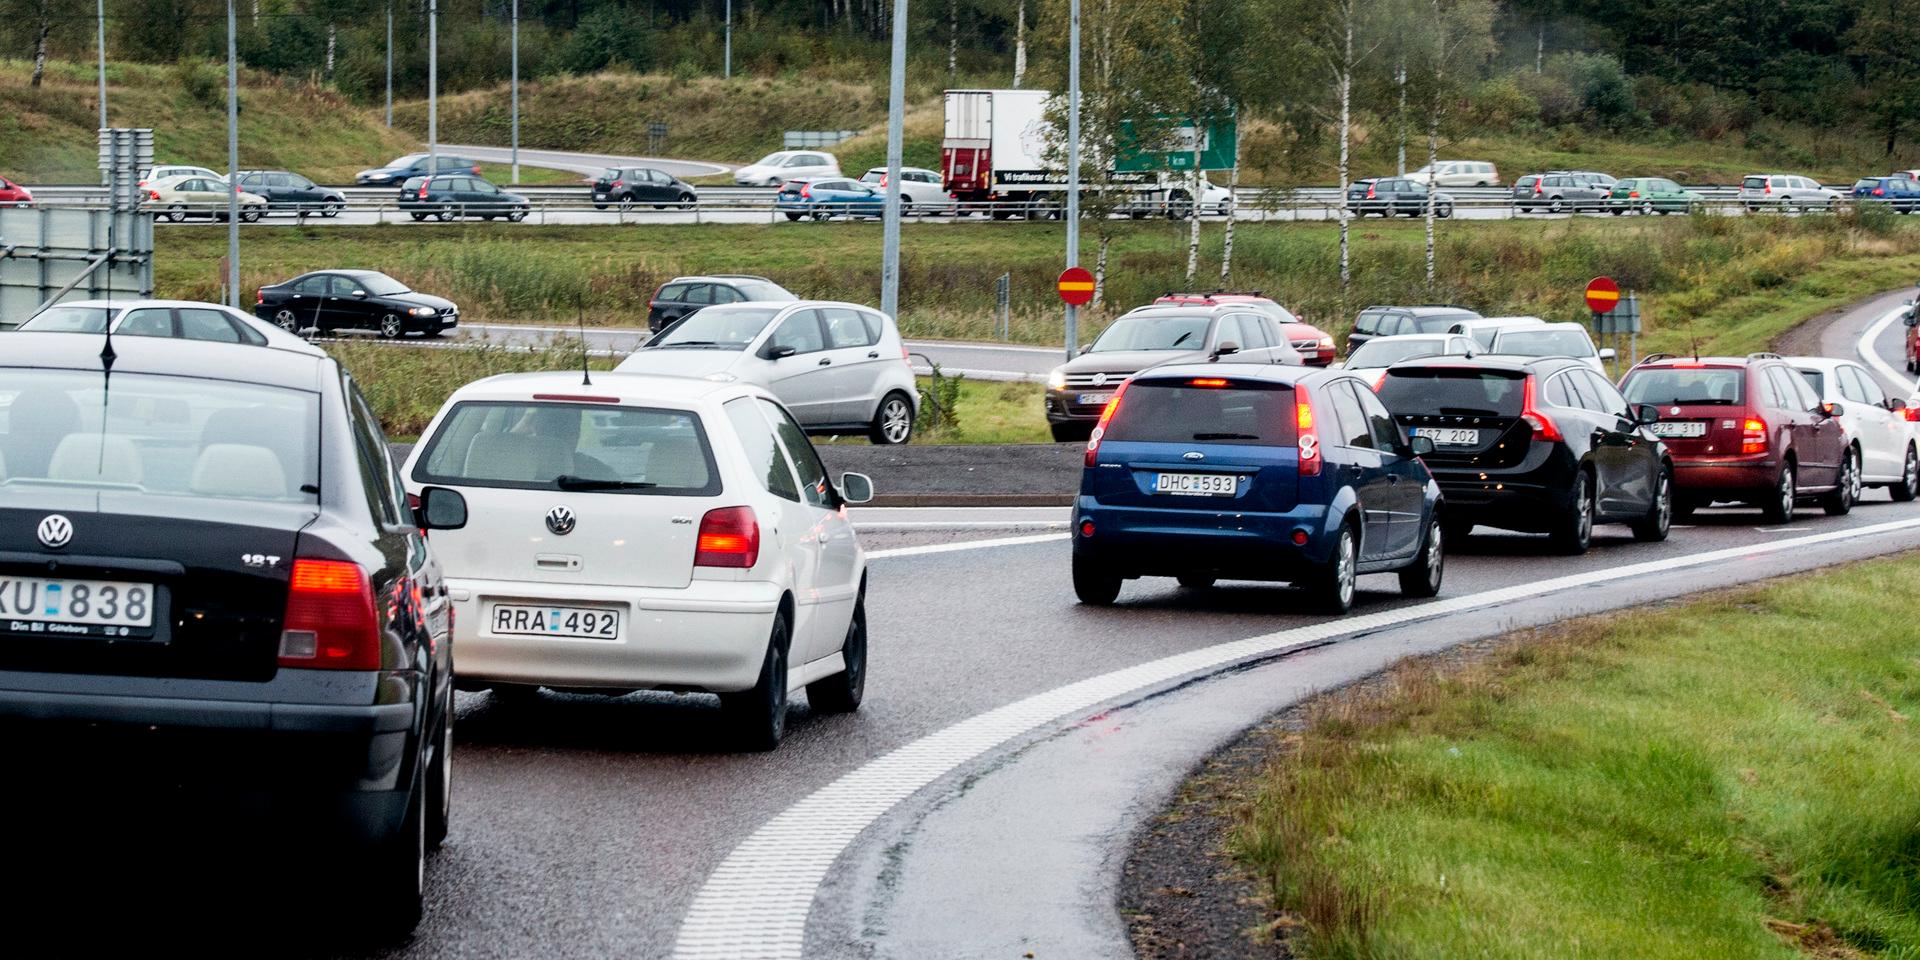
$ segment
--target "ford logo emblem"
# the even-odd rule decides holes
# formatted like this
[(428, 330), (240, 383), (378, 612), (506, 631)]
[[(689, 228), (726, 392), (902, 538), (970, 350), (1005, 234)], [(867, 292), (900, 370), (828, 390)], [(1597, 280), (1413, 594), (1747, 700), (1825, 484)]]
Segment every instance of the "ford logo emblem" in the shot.
[(563, 505), (554, 507), (546, 514), (545, 523), (548, 529), (557, 536), (564, 536), (570, 534), (576, 526), (576, 517), (571, 509)]
[(1205, 459), (1205, 455), (1198, 451), (1191, 451), (1183, 454), (1183, 459), (1190, 461), (1199, 461)]
[(39, 540), (46, 548), (55, 549), (65, 547), (71, 542), (74, 530), (68, 518), (59, 514), (53, 514), (45, 517), (38, 525), (37, 534)]

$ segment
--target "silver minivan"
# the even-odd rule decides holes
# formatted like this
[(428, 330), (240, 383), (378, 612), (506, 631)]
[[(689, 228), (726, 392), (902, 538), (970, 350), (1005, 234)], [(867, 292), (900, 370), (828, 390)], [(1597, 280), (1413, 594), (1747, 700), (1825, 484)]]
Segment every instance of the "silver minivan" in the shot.
[(896, 325), (886, 315), (865, 306), (840, 302), (804, 300), (784, 303), (754, 302), (710, 305), (674, 323), (618, 365), (617, 371), (754, 383), (771, 391), (809, 433), (866, 433), (875, 444), (901, 444), (911, 439), (917, 404), (917, 385)]
[(1799, 210), (1832, 210), (1840, 197), (1840, 193), (1826, 188), (1810, 177), (1781, 174), (1757, 174), (1744, 176), (1738, 197), (1749, 213), (1769, 209), (1784, 212)]
[(1484, 187), (1501, 185), (1500, 177), (1493, 163), (1481, 161), (1441, 161), (1435, 165), (1421, 168), (1406, 175), (1410, 180), (1442, 187)]

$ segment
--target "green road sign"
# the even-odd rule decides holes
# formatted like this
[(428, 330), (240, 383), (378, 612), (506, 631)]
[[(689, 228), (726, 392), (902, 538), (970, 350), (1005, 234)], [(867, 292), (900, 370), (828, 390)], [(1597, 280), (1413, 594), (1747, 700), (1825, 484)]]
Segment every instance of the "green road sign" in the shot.
[[(1123, 172), (1174, 171), (1191, 171), (1194, 165), (1194, 141), (1197, 123), (1161, 117), (1156, 123), (1170, 124), (1169, 137), (1174, 149), (1161, 153), (1128, 149), (1121, 151), (1114, 170)], [(1234, 167), (1237, 153), (1237, 122), (1232, 116), (1211, 122), (1200, 128), (1200, 165), (1202, 170), (1225, 170)], [(1122, 141), (1133, 140), (1131, 122), (1122, 125)]]

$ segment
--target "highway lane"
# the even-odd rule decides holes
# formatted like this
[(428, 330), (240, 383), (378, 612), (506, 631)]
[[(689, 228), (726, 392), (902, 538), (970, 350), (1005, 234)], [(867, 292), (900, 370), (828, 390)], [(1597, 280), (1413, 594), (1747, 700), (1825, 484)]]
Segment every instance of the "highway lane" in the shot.
[[(523, 146), (519, 151), (521, 165), (564, 170), (592, 176), (611, 166), (645, 166), (658, 169), (677, 177), (690, 178), (729, 173), (735, 167), (726, 164), (663, 158), (532, 149)], [(512, 162), (513, 151), (508, 147), (441, 144), (440, 152), (465, 156), (481, 162), (500, 164)]]

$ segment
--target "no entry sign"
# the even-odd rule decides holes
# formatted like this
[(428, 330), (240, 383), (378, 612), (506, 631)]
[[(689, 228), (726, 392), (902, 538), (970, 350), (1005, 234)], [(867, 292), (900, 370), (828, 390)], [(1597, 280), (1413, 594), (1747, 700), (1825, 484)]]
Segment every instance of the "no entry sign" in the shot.
[(1069, 305), (1078, 306), (1086, 305), (1093, 298), (1095, 283), (1093, 275), (1084, 268), (1075, 266), (1067, 269), (1061, 273), (1058, 279), (1058, 292), (1061, 299)]
[(1602, 276), (1591, 280), (1586, 288), (1585, 295), (1586, 303), (1594, 313), (1603, 314), (1611, 312), (1620, 302), (1620, 288), (1612, 278)]

